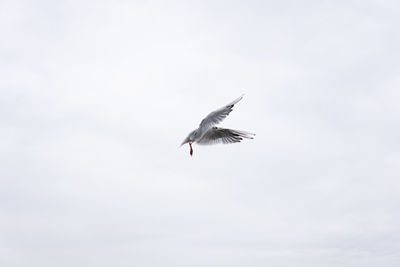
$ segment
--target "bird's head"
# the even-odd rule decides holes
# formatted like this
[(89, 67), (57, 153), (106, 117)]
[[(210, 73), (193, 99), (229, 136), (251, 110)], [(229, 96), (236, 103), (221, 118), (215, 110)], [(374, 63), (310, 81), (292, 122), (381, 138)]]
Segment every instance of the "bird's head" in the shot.
[(182, 143), (181, 146), (182, 146), (187, 143), (191, 143), (194, 142), (195, 138), (196, 130), (192, 131), (185, 139)]

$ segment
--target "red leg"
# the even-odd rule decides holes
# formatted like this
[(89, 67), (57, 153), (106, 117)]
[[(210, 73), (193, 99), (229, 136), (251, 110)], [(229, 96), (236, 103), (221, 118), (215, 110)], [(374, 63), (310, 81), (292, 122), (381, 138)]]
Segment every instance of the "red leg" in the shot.
[(193, 153), (192, 144), (190, 143), (189, 142), (190, 148), (190, 154), (192, 157)]

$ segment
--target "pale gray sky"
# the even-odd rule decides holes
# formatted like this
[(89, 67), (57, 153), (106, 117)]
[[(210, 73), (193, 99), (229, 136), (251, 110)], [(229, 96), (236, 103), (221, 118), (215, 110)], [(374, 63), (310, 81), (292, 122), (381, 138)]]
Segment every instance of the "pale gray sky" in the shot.
[[(396, 1), (62, 1), (29, 1), (1, 0), (0, 8), (0, 265), (5, 267), (102, 266), (283, 266), (398, 267), (400, 260), (400, 16), (400, 3)], [(224, 126), (257, 133), (256, 139), (235, 145), (194, 146), (194, 157), (189, 157), (189, 147), (177, 148), (183, 139), (211, 111), (235, 99), (244, 92), (245, 97), (225, 121)]]

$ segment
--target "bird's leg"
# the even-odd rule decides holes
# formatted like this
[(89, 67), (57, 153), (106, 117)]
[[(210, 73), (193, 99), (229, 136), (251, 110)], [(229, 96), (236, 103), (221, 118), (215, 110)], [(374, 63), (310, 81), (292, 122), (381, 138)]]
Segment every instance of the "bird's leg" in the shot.
[(192, 157), (193, 153), (192, 143), (189, 143), (190, 147), (190, 154)]

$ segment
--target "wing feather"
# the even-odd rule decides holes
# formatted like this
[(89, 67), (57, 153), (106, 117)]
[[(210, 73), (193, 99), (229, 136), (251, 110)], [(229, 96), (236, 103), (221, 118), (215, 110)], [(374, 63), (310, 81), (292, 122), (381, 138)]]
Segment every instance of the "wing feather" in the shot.
[(219, 109), (212, 112), (201, 121), (199, 128), (206, 130), (219, 123), (222, 121), (229, 115), (233, 108), (235, 104), (239, 102), (243, 97), (243, 95), (229, 104)]
[(210, 145), (219, 143), (228, 144), (233, 143), (237, 143), (243, 140), (244, 138), (249, 139), (253, 139), (255, 135), (255, 134), (242, 131), (235, 130), (216, 127), (211, 127), (213, 128), (209, 129), (197, 143), (201, 145)]

